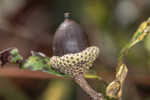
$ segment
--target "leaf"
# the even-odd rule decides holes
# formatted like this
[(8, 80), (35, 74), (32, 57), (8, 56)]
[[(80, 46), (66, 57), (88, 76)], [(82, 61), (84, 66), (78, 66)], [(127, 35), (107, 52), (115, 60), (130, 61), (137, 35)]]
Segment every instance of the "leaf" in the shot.
[(23, 60), (22, 56), (20, 55), (18, 49), (13, 47), (12, 48), (8, 48), (3, 50), (3, 51), (0, 52), (0, 65), (2, 65), (2, 66), (8, 63), (15, 63), (16, 65), (16, 63), (20, 64)]
[(17, 61), (23, 61), (23, 57), (19, 54), (19, 52), (17, 48), (15, 48), (11, 50), (10, 53), (11, 57), (10, 62), (13, 63), (17, 63)]
[(99, 76), (95, 74), (86, 73), (88, 74), (84, 74), (84, 77), (88, 79), (93, 79), (102, 80), (102, 77)]
[(117, 73), (116, 74), (116, 78), (107, 86), (106, 91), (106, 95), (110, 97), (111, 98), (121, 98), (122, 94), (123, 84), (126, 78), (128, 70), (126, 65), (125, 64), (121, 64), (123, 65), (119, 66), (119, 69)]
[(47, 73), (61, 77), (64, 77), (69, 76), (62, 73), (58, 72), (55, 70), (51, 68), (50, 59), (50, 58), (39, 52), (33, 52), (32, 50), (31, 54), (32, 52), (32, 56), (31, 56), (27, 59), (26, 60), (21, 67), (21, 68), (25, 69), (29, 69), (33, 71), (38, 71), (47, 72)]
[(148, 18), (148, 20), (143, 22), (139, 27), (135, 33), (134, 34), (132, 38), (129, 42), (121, 51), (119, 57), (119, 63), (122, 62), (123, 59), (126, 54), (128, 53), (129, 49), (130, 49), (135, 45), (145, 39), (145, 38), (148, 34), (149, 32), (150, 34), (150, 18)]
[(118, 68), (120, 68), (116, 74), (116, 79), (117, 79), (121, 82), (119, 83), (123, 83), (127, 75), (128, 70), (126, 65), (124, 64), (123, 64)]

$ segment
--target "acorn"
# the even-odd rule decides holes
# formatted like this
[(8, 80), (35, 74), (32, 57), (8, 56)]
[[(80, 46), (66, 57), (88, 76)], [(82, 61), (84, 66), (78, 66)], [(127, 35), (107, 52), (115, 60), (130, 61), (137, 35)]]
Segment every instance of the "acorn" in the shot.
[(64, 14), (65, 18), (64, 22), (59, 26), (54, 36), (53, 45), (53, 50), (54, 56), (50, 58), (50, 62), (53, 68), (62, 73), (71, 75), (71, 76), (80, 87), (89, 95), (94, 99), (92, 100), (103, 100), (101, 94), (96, 92), (94, 89), (92, 89), (84, 78), (84, 74), (91, 68), (96, 58), (98, 57), (99, 53), (99, 48), (95, 46), (90, 46), (88, 45), (88, 41), (87, 34), (82, 30), (81, 26), (74, 21), (70, 18), (70, 13), (66, 13)]
[(87, 35), (83, 30), (79, 24), (74, 21), (70, 18), (71, 16), (71, 14), (69, 13), (65, 13), (64, 15), (65, 19), (64, 22), (61, 23), (56, 32), (54, 36), (53, 43), (53, 51), (54, 55), (58, 56), (62, 56), (69, 53), (76, 53), (81, 51), (88, 47), (88, 37)]
[(55, 56), (56, 54), (56, 58), (54, 55), (51, 59), (51, 61), (52, 67), (58, 70), (63, 73), (68, 74), (74, 77), (79, 74), (85, 74), (92, 65), (94, 61), (97, 57), (99, 53), (99, 49), (95, 46), (91, 47), (88, 47), (88, 41), (87, 34), (82, 30), (81, 26), (70, 18), (70, 13), (65, 13), (64, 15), (65, 19), (63, 23), (59, 26), (55, 34), (53, 42), (53, 51)]

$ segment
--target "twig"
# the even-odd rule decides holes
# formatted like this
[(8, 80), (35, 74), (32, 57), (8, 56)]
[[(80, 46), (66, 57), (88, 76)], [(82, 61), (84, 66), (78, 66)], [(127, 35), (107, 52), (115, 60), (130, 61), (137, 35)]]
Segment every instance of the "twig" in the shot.
[(79, 75), (74, 78), (74, 79), (77, 84), (90, 96), (93, 100), (105, 100), (102, 95), (102, 94), (97, 92), (92, 88), (90, 86), (87, 82), (83, 76), (84, 75)]

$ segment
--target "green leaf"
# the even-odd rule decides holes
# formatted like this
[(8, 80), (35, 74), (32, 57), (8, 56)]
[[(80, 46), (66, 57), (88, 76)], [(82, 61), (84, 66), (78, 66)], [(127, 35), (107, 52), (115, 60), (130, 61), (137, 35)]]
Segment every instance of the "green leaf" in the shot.
[(132, 38), (129, 42), (121, 51), (119, 57), (119, 62), (120, 64), (123, 60), (124, 56), (128, 53), (129, 49), (130, 49), (138, 43), (145, 39), (145, 38), (148, 34), (149, 32), (150, 34), (150, 18), (148, 18), (148, 20), (143, 22), (139, 27), (135, 33), (134, 34)]
[(102, 77), (99, 76), (95, 74), (91, 74), (87, 73), (88, 74), (84, 74), (84, 77), (88, 79), (93, 79), (102, 80)]
[(31, 56), (27, 59), (26, 60), (23, 64), (21, 68), (25, 69), (29, 69), (33, 71), (39, 71), (46, 72), (53, 75), (64, 77), (69, 77), (69, 76), (62, 73), (58, 72), (55, 70), (51, 68), (50, 59), (50, 58), (41, 53), (37, 52), (32, 52), (32, 56)]
[(22, 61), (23, 59), (23, 58), (19, 53), (18, 49), (16, 48), (15, 48), (11, 50), (10, 53), (11, 57), (10, 62), (13, 63), (17, 63), (17, 61)]

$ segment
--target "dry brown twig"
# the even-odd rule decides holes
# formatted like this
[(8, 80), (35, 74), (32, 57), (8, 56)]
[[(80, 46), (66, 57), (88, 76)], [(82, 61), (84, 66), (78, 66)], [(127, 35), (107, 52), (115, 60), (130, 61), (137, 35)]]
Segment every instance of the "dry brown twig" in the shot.
[(78, 75), (80, 76), (76, 76), (74, 79), (77, 84), (89, 95), (90, 95), (91, 98), (93, 98), (93, 100), (105, 100), (102, 94), (103, 93), (99, 93), (97, 92), (90, 86), (82, 75)]

